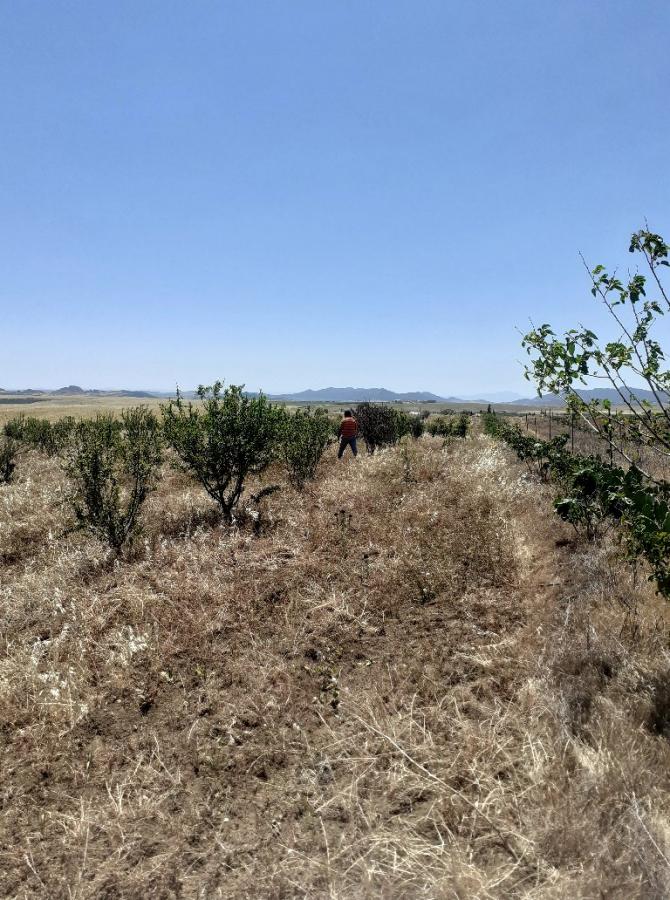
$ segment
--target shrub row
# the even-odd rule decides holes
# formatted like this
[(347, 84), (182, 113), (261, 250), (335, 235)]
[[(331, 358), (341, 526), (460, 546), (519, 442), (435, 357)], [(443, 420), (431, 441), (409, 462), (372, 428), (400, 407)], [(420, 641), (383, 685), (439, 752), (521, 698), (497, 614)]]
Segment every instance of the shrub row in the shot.
[(6, 437), (22, 444), (39, 450), (52, 456), (57, 454), (67, 447), (73, 436), (77, 423), (74, 417), (68, 416), (54, 422), (21, 413), (5, 424), (4, 431)]
[(446, 438), (451, 437), (466, 437), (470, 426), (471, 416), (466, 413), (460, 413), (462, 414), (437, 417), (428, 421), (426, 428), (429, 433), (434, 436), (438, 436)]
[(645, 558), (651, 569), (650, 579), (655, 581), (658, 592), (670, 599), (670, 483), (650, 483), (635, 466), (625, 469), (607, 464), (600, 456), (586, 456), (566, 450), (567, 434), (546, 442), (523, 433), (517, 425), (511, 425), (493, 412), (483, 416), (484, 431), (505, 441), (541, 480), (556, 482), (560, 490), (553, 505), (559, 516), (584, 532), (589, 539), (595, 539), (604, 527), (617, 523), (624, 527), (630, 561)]
[(250, 397), (238, 386), (224, 387), (220, 382), (198, 390), (200, 404), (185, 402), (181, 396), (161, 407), (161, 418), (144, 407), (124, 411), (119, 418), (104, 413), (83, 422), (70, 417), (53, 423), (20, 414), (5, 425), (0, 451), (0, 481), (11, 481), (18, 446), (34, 448), (50, 455), (60, 454), (73, 488), (71, 500), (77, 525), (101, 538), (117, 551), (139, 531), (139, 513), (148, 494), (153, 490), (166, 447), (174, 450), (178, 466), (198, 481), (219, 507), (224, 521), (231, 523), (247, 477), (264, 471), (272, 462), (282, 462), (291, 482), (299, 490), (314, 477), (322, 454), (336, 435), (336, 428), (324, 410), (301, 409), (293, 414), (268, 402), (264, 395)]
[[(300, 409), (292, 414), (267, 400), (264, 395), (248, 396), (241, 386), (217, 384), (198, 388), (198, 403), (186, 402), (181, 395), (161, 407), (160, 418), (144, 407), (124, 411), (118, 418), (106, 413), (82, 422), (69, 417), (53, 422), (20, 414), (5, 425), (5, 439), (0, 448), (0, 480), (10, 481), (18, 446), (37, 449), (50, 455), (61, 455), (73, 489), (71, 500), (77, 525), (107, 542), (117, 552), (139, 532), (139, 513), (148, 494), (154, 489), (166, 447), (174, 451), (177, 465), (197, 481), (218, 506), (224, 521), (231, 524), (248, 476), (264, 472), (275, 461), (284, 465), (290, 482), (299, 490), (315, 477), (318, 464), (328, 444), (336, 438), (337, 428), (324, 409)], [(360, 404), (354, 411), (369, 452), (397, 442), (406, 434), (418, 439), (424, 431), (424, 419), (382, 405)]]

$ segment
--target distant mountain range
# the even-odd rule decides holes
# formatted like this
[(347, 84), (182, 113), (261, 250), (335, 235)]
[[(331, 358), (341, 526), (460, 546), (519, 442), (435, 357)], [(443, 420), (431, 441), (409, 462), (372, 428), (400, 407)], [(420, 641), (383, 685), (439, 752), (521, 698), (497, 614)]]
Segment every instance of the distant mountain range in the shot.
[[(576, 392), (584, 401), (599, 400), (608, 400), (614, 405), (623, 405), (622, 398), (616, 390), (611, 388), (577, 390)], [(512, 401), (514, 405), (520, 405), (565, 406), (565, 395), (546, 394), (532, 399), (519, 399)], [(655, 405), (656, 399), (653, 393), (648, 390), (638, 388), (633, 392), (621, 391), (628, 400), (647, 401)], [(670, 401), (669, 395), (664, 395), (661, 399)]]
[[(316, 390), (310, 389), (293, 393), (275, 394), (268, 395), (271, 399), (282, 402), (325, 403), (395, 402), (428, 403), (493, 403), (520, 406), (544, 406), (559, 407), (565, 405), (564, 396), (551, 394), (530, 398), (508, 391), (483, 392), (476, 394), (443, 397), (426, 391), (396, 392), (383, 388), (330, 387)], [(28, 389), (12, 391), (0, 388), (0, 395), (4, 394), (29, 398), (75, 396), (135, 398), (152, 398), (161, 399), (174, 396), (174, 392), (135, 390), (115, 390), (85, 389), (77, 385), (69, 385), (55, 390)], [(600, 388), (577, 391), (584, 400), (608, 399), (615, 405), (621, 405), (621, 399), (614, 389)], [(655, 403), (654, 395), (649, 390), (635, 389), (635, 397)], [(194, 391), (183, 391), (182, 396), (189, 399), (196, 396)], [(670, 397), (663, 398), (670, 402)]]
[(77, 385), (70, 385), (54, 390), (32, 389), (10, 390), (0, 388), (0, 394), (10, 394), (14, 396), (25, 396), (29, 397), (44, 396), (110, 396), (144, 398), (164, 396), (169, 396), (159, 392), (119, 390), (84, 389)]
[(291, 402), (308, 402), (312, 403), (325, 402), (347, 403), (364, 402), (420, 402), (424, 403), (452, 401), (456, 402), (456, 397), (445, 398), (429, 392), (421, 391), (399, 393), (383, 388), (362, 388), (346, 387), (342, 388), (330, 387), (317, 390), (310, 389), (294, 393), (270, 395), (273, 399)]

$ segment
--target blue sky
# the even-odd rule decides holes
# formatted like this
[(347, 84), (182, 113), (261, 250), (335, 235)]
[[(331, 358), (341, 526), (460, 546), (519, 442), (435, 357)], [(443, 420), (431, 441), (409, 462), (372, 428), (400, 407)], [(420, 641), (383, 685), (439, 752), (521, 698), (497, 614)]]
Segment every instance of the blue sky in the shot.
[(564, 326), (599, 320), (578, 255), (581, 249), (590, 261), (628, 264), (627, 236), (648, 218), (651, 228), (670, 234), (670, 119), (668, 112), (670, 5), (664, 0), (562, 0), (561, 4), (531, 0), (330, 0), (179, 2), (172, 0), (0, 0), (0, 386), (167, 388), (223, 379), (272, 392), (345, 384), (456, 393), (528, 388), (522, 378), (518, 332), (531, 318)]

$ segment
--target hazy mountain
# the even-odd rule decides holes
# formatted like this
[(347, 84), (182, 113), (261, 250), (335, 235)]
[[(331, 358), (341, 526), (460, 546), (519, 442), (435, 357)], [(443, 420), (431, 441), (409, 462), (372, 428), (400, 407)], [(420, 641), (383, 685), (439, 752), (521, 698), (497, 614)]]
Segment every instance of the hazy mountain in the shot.
[(505, 403), (520, 401), (523, 399), (523, 395), (512, 391), (485, 391), (475, 394), (467, 394), (461, 395), (463, 401), (468, 401), (484, 403), (494, 402)]
[(455, 398), (444, 398), (429, 392), (421, 391), (398, 393), (382, 388), (329, 387), (322, 389), (314, 390), (310, 389), (298, 392), (278, 395), (271, 395), (272, 399), (293, 402), (323, 402), (352, 403), (369, 401), (374, 402), (395, 402), (399, 401), (414, 402), (444, 402), (449, 399), (455, 402)]
[(53, 391), (49, 392), (58, 395), (62, 394), (69, 395), (77, 395), (87, 393), (84, 389), (77, 385), (69, 385)]
[[(614, 405), (624, 405), (618, 392), (612, 388), (598, 388), (596, 389), (582, 389), (576, 390), (580, 397), (586, 401), (595, 400), (609, 400)], [(565, 406), (565, 399), (563, 395), (546, 394), (540, 397), (521, 399), (512, 402), (516, 405), (522, 405)], [(653, 404), (656, 400), (652, 392), (644, 389), (636, 389), (623, 395), (629, 398), (636, 398), (640, 401), (647, 401)], [(665, 400), (670, 399), (666, 395)]]
[(61, 388), (52, 390), (36, 389), (22, 389), (14, 391), (9, 391), (5, 389), (0, 389), (0, 393), (7, 393), (28, 396), (48, 397), (57, 396), (94, 396), (147, 398), (165, 396), (157, 392), (152, 392), (141, 390), (134, 391), (130, 390), (113, 390), (85, 389), (77, 385), (69, 385)]

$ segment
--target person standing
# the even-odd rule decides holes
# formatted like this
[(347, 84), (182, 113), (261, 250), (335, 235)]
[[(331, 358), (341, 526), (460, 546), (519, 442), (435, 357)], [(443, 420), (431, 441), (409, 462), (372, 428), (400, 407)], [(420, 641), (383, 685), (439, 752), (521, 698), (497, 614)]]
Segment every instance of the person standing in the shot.
[(343, 418), (340, 424), (339, 431), (340, 443), (338, 451), (338, 459), (342, 458), (347, 446), (350, 446), (354, 456), (357, 456), (357, 447), (356, 440), (358, 432), (358, 425), (357, 421), (354, 417), (351, 410), (346, 410)]

